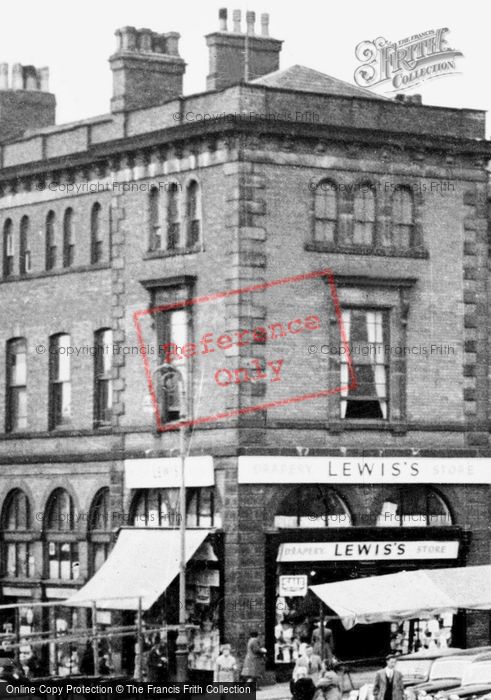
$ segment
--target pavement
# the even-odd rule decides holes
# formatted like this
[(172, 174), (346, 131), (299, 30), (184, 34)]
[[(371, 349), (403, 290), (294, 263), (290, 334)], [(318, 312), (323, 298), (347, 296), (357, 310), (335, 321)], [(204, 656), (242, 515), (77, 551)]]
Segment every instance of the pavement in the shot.
[[(271, 685), (262, 687), (256, 694), (257, 700), (291, 700), (291, 695), (288, 681), (285, 683), (278, 683)], [(370, 669), (350, 673), (351, 681), (346, 675), (343, 685), (343, 697), (347, 698), (350, 690), (359, 688), (366, 683), (373, 682), (376, 669)]]

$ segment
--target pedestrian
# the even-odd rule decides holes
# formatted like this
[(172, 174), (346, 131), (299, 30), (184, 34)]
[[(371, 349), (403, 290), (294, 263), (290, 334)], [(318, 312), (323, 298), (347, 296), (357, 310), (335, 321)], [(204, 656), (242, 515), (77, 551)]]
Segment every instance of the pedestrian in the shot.
[(306, 668), (302, 666), (297, 669), (296, 680), (292, 679), (290, 682), (290, 689), (293, 700), (313, 700), (316, 691), (316, 687), (312, 679), (307, 674)]
[(376, 673), (375, 681), (373, 689), (373, 694), (374, 700), (404, 700), (404, 691), (403, 678), (401, 673), (395, 669), (396, 657), (392, 655), (386, 656), (386, 667)]
[(221, 653), (217, 658), (215, 664), (213, 682), (234, 682), (236, 679), (237, 665), (235, 657), (231, 655), (231, 648), (230, 644), (224, 644), (221, 648)]
[(150, 682), (166, 683), (168, 679), (168, 660), (165, 647), (158, 639), (150, 650), (147, 660), (147, 667), (148, 671), (147, 676), (147, 680)]
[(315, 696), (315, 700), (342, 700), (342, 687), (341, 680), (335, 669), (335, 665), (331, 664), (330, 668), (324, 671), (317, 684), (317, 691)]
[(95, 671), (94, 670), (94, 659), (93, 646), (91, 641), (87, 641), (81, 658), (80, 665), (80, 671), (81, 675), (86, 676), (93, 676)]
[(259, 633), (255, 630), (251, 631), (247, 645), (247, 651), (244, 662), (241, 675), (246, 679), (246, 682), (256, 682), (256, 689), (259, 689), (258, 684), (262, 676), (263, 668), (263, 660), (266, 650), (261, 645), (259, 641)]
[[(324, 654), (326, 661), (332, 662), (334, 658), (334, 649), (333, 632), (325, 622), (324, 624)], [(320, 624), (317, 624), (312, 634), (312, 645), (314, 650), (314, 654), (321, 656), (322, 654), (321, 629)]]
[(309, 645), (305, 649), (304, 654), (297, 659), (293, 672), (293, 679), (296, 680), (298, 673), (298, 669), (303, 666), (306, 670), (306, 675), (312, 679), (315, 684), (319, 680), (322, 667), (322, 661), (319, 655), (313, 653), (313, 647)]

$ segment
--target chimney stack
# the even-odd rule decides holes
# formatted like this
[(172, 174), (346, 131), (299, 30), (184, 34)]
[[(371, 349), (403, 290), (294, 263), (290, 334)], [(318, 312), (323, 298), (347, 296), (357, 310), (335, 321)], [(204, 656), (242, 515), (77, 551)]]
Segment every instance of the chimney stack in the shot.
[(117, 51), (109, 60), (113, 74), (113, 96), (111, 100), (111, 112), (118, 112), (159, 105), (182, 95), (185, 63), (179, 54), (178, 43), (180, 35), (175, 32), (160, 34), (147, 28), (123, 27), (115, 32), (118, 42)]
[(217, 90), (241, 83), (244, 79), (246, 68), (249, 81), (275, 71), (279, 69), (279, 56), (283, 42), (269, 37), (269, 15), (264, 12), (261, 16), (261, 34), (255, 34), (255, 12), (247, 11), (246, 16), (246, 30), (244, 34), (241, 29), (241, 10), (234, 10), (232, 14), (233, 22), (233, 31), (227, 31), (227, 10), (222, 8), (219, 12), (219, 31), (206, 36), (206, 41), (209, 48), (209, 74), (207, 78), (207, 90)]
[(24, 66), (19, 63), (13, 64), (9, 78), (9, 65), (5, 63), (0, 63), (0, 140), (4, 140), (19, 137), (26, 131), (55, 125), (56, 100), (54, 95), (49, 92), (48, 80), (49, 68), (37, 68), (31, 65)]

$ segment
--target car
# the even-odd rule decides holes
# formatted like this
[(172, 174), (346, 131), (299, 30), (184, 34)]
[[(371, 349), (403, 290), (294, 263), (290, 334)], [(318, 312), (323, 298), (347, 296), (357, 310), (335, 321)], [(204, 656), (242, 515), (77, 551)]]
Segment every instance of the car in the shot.
[(480, 698), (491, 693), (491, 653), (488, 653), (480, 655), (475, 659), (465, 668), (460, 687), (438, 692), (433, 695), (427, 694), (428, 700), (453, 700), (471, 698)]
[[(458, 654), (465, 653), (465, 650), (458, 648), (445, 648), (443, 649), (426, 649), (412, 653), (399, 656), (398, 655), (395, 668), (403, 674), (403, 682), (405, 687), (428, 681), (432, 667), (436, 660), (440, 658)], [(362, 686), (359, 690), (357, 700), (373, 700), (373, 682)]]
[(491, 652), (491, 647), (474, 647), (460, 652), (440, 657), (433, 661), (427, 681), (409, 686), (405, 693), (407, 700), (416, 700), (419, 696), (432, 695), (438, 692), (458, 687), (461, 685), (464, 672), (468, 665), (481, 655), (487, 652)]

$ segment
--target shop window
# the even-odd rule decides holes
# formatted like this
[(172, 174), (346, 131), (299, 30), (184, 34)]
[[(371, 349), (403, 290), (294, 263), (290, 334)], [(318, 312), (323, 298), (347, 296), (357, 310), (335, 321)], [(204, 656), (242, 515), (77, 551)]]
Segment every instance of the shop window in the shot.
[(9, 432), (21, 431), (27, 429), (27, 350), (26, 341), (23, 337), (7, 341), (7, 376), (6, 399), (6, 431)]
[(200, 243), (201, 225), (199, 211), (199, 186), (197, 182), (193, 180), (188, 184), (186, 191), (186, 245), (191, 248), (196, 246)]
[(46, 218), (46, 237), (45, 241), (46, 247), (45, 253), (46, 263), (46, 270), (48, 271), (54, 269), (57, 264), (57, 255), (56, 232), (56, 216), (54, 211), (49, 211)]
[(68, 208), (65, 212), (63, 222), (63, 267), (68, 268), (74, 264), (75, 251), (74, 228), (74, 216), (72, 208)]
[(70, 355), (68, 354), (70, 345), (70, 336), (66, 334), (58, 334), (50, 338), (50, 372), (49, 381), (50, 385), (49, 396), (49, 426), (50, 430), (60, 427), (69, 423), (71, 418), (71, 394)]
[(45, 513), (45, 545), (47, 574), (49, 579), (76, 580), (79, 576), (79, 565), (78, 544), (74, 530), (75, 513), (72, 499), (66, 490), (60, 488), (55, 490), (50, 496)]
[(388, 342), (388, 314), (383, 310), (352, 309), (342, 310), (342, 317), (346, 338), (352, 350), (351, 359), (356, 378), (356, 383), (349, 370), (346, 354), (340, 355), (340, 370), (341, 392), (340, 411), (342, 419), (388, 419), (388, 386), (389, 366), (384, 347)]
[(171, 183), (167, 191), (167, 250), (174, 250), (178, 248), (180, 244), (179, 197), (180, 185), (177, 183)]
[(394, 247), (404, 250), (410, 249), (414, 244), (414, 203), (413, 194), (409, 188), (400, 188), (395, 191), (392, 198), (392, 234)]
[(100, 427), (106, 425), (110, 425), (112, 413), (112, 363), (113, 357), (112, 330), (108, 329), (101, 329), (95, 333), (94, 377), (95, 381), (94, 394), (94, 421), (95, 427)]
[(344, 527), (351, 526), (352, 522), (350, 513), (346, 505), (338, 494), (334, 490), (321, 485), (310, 485), (308, 486), (300, 486), (292, 490), (281, 503), (274, 518), (274, 526), (278, 528), (307, 528), (332, 527)]
[(104, 242), (101, 223), (101, 213), (102, 209), (100, 204), (97, 201), (92, 207), (90, 220), (91, 242), (91, 264), (96, 264), (102, 261), (104, 252), (103, 248)]
[(328, 180), (323, 180), (317, 184), (314, 196), (314, 242), (335, 243), (336, 239), (338, 215), (338, 203), (337, 188), (336, 184)]
[(161, 208), (160, 205), (160, 194), (157, 187), (152, 187), (149, 193), (148, 205), (149, 211), (149, 251), (155, 251), (160, 250), (162, 246)]
[[(187, 414), (187, 408), (190, 398), (189, 386), (190, 378), (190, 360), (185, 358), (179, 351), (190, 339), (190, 308), (185, 308), (166, 311), (155, 314), (157, 341), (157, 346), (162, 354), (161, 362), (166, 362), (165, 355), (166, 351), (176, 345), (176, 352), (172, 353), (172, 365), (181, 373), (183, 385), (185, 390), (185, 397), (182, 396), (181, 383), (172, 379), (158, 385), (158, 397), (161, 423), (168, 423), (179, 420), (183, 416)], [(187, 404), (182, 406), (183, 398)]]
[(369, 183), (357, 188), (354, 199), (353, 236), (353, 241), (355, 245), (373, 246), (375, 239), (375, 194)]
[(376, 525), (380, 527), (414, 527), (449, 526), (453, 524), (451, 512), (444, 500), (434, 489), (424, 486), (412, 486), (408, 485), (400, 488), (394, 488), (384, 493), (381, 509), (377, 514)]
[(89, 514), (88, 532), (90, 563), (90, 573), (92, 575), (100, 568), (107, 558), (110, 547), (110, 530), (111, 526), (110, 517), (110, 493), (108, 487), (104, 487), (98, 491), (92, 502)]
[(29, 273), (31, 270), (31, 258), (29, 234), (29, 216), (23, 216), (20, 223), (19, 250), (19, 272), (21, 275)]
[(7, 278), (13, 275), (14, 267), (14, 252), (13, 229), (13, 224), (10, 218), (5, 221), (3, 229), (3, 277)]
[[(179, 489), (175, 488), (167, 489), (145, 489), (137, 492), (134, 497), (131, 509), (131, 520), (133, 525), (137, 527), (162, 527), (177, 528), (180, 524), (180, 512)], [(208, 488), (191, 488), (186, 490), (187, 502), (187, 516), (186, 523), (188, 527), (220, 527), (220, 517), (216, 511), (213, 486)]]
[(31, 519), (30, 505), (26, 494), (20, 489), (15, 489), (8, 494), (5, 503), (2, 516), (4, 547), (3, 570), (4, 576), (12, 578), (27, 578), (34, 575), (34, 561), (32, 545), (28, 537), (32, 526)]

